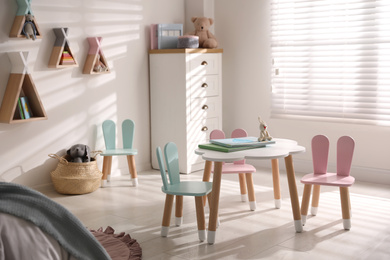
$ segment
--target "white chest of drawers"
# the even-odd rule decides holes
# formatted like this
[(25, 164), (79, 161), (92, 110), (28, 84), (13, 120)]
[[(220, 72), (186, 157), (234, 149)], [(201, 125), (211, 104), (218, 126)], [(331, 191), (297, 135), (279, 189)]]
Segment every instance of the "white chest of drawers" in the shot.
[(152, 168), (159, 169), (156, 154), (156, 146), (163, 148), (167, 142), (175, 142), (178, 148), (180, 172), (186, 174), (203, 169), (204, 163), (200, 157), (194, 153), (199, 143), (206, 143), (211, 130), (222, 128), (222, 49), (177, 49), (165, 50), (153, 50), (149, 51), (150, 67), (150, 91), (151, 113), (151, 136)]

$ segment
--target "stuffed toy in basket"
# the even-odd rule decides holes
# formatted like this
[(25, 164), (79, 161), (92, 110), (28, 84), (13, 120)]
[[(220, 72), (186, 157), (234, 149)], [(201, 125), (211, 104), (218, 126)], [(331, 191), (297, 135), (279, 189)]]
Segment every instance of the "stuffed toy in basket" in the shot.
[(54, 185), (55, 190), (59, 193), (64, 194), (83, 194), (90, 193), (94, 191), (99, 188), (101, 184), (102, 172), (98, 168), (95, 156), (96, 157), (102, 151), (91, 151), (96, 154), (91, 158), (90, 162), (84, 162), (78, 163), (74, 162), (70, 162), (72, 158), (68, 154), (61, 157), (55, 154), (49, 154), (49, 157), (58, 159), (59, 162), (55, 170), (51, 172), (51, 178)]

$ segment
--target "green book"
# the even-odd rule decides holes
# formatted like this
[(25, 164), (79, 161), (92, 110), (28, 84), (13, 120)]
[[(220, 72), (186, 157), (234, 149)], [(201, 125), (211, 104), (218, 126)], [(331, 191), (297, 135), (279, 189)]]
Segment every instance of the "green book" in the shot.
[[(217, 151), (229, 153), (227, 152), (233, 152), (245, 150), (251, 149), (262, 148), (260, 147), (252, 147), (248, 146), (242, 147), (226, 147), (214, 144), (208, 143), (204, 144), (199, 144), (198, 147), (202, 149), (214, 150)], [(264, 147), (266, 146), (261, 146)]]
[(21, 119), (25, 119), (23, 111), (23, 109), (20, 98), (18, 100), (18, 107)]

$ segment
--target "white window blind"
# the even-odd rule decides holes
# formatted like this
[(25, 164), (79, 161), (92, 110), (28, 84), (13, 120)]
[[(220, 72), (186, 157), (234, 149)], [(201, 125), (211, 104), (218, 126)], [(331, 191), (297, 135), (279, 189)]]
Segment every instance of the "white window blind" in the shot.
[(390, 126), (390, 0), (282, 0), (271, 0), (271, 46), (273, 62), (272, 77), (272, 115), (277, 117), (282, 116), (297, 116), (311, 119), (315, 118), (323, 120), (362, 123), (370, 123)]

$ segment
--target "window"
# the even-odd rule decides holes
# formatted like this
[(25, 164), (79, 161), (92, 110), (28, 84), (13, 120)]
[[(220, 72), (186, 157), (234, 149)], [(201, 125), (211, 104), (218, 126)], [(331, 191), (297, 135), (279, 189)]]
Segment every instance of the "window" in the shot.
[(390, 126), (390, 18), (390, 1), (386, 0), (278, 0), (271, 0), (271, 44), (273, 68), (272, 73), (272, 117), (298, 117), (333, 121), (376, 124)]

